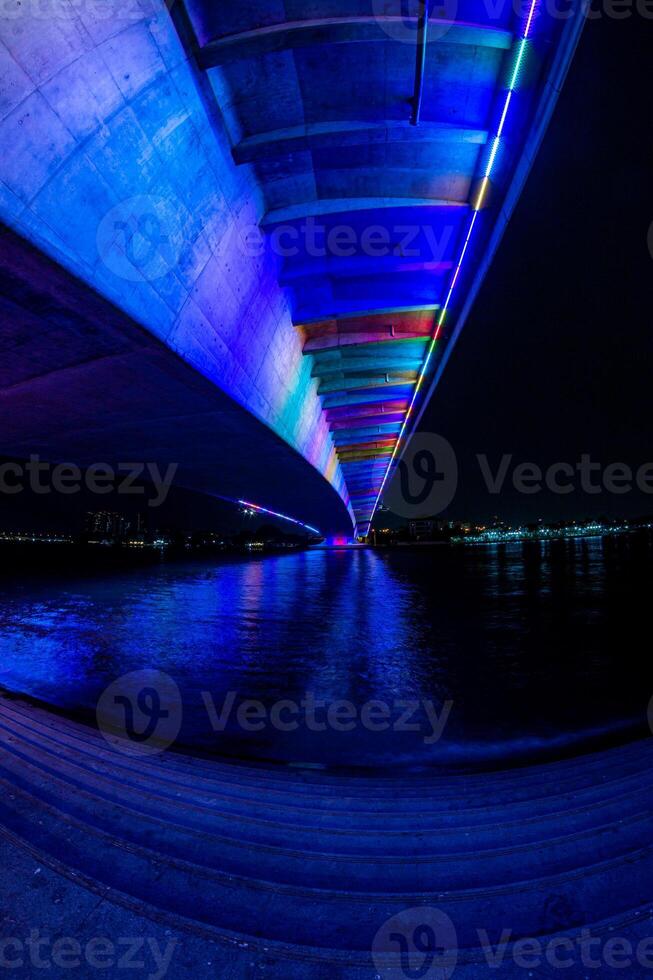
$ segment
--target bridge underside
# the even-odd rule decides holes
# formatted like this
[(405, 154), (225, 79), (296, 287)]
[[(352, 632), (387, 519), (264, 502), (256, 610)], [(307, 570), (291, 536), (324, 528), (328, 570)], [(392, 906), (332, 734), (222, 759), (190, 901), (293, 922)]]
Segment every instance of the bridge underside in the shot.
[(538, 3), (489, 5), (472, 0), (457, 3), (451, 20), (441, 6), (417, 0), (383, 4), (342, 0), (311, 4), (266, 0), (238, 5), (187, 0), (199, 65), (208, 72), (229, 132), (237, 164), (252, 164), (264, 193), (266, 211), (263, 224), (282, 252), (280, 280), (290, 295), (292, 313), (323, 405), (360, 533), (366, 533), (388, 478), (427, 399), (425, 393), (462, 323), (464, 305), (480, 279), (479, 268), (492, 252), (528, 165), (555, 93), (569, 59), (578, 25), (553, 20)]
[[(561, 19), (535, 0), (519, 5), (460, 0), (451, 18), (425, 0), (247, 0), (141, 1), (129, 11), (107, 0), (110, 17), (64, 0), (65, 18), (46, 21), (27, 8), (0, 26), (4, 87), (0, 104), (0, 213), (7, 224), (121, 311), (154, 339), (127, 357), (89, 299), (80, 334), (73, 398), (63, 388), (74, 363), (58, 366), (59, 352), (68, 349), (57, 315), (29, 316), (36, 294), (24, 291), (22, 309), (5, 309), (6, 349), (17, 352), (1, 380), (6, 417), (0, 451), (69, 455), (77, 432), (80, 458), (107, 452), (102, 434), (112, 430), (116, 452), (152, 452), (159, 445), (188, 467), (189, 482), (220, 494), (246, 496), (328, 530), (352, 524), (366, 535), (381, 495), (453, 347), (530, 168), (578, 39), (583, 9)], [(159, 407), (170, 404), (176, 386), (157, 374), (161, 361), (183, 387), (213, 402), (221, 421), (182, 395), (165, 425)]]
[(174, 485), (235, 500), (259, 500), (263, 472), (266, 505), (277, 512), (296, 514), (326, 534), (351, 534), (350, 518), (345, 505), (319, 473), (271, 430), (115, 307), (15, 235), (5, 232), (0, 257), (0, 426), (3, 453), (20, 459), (35, 454), (54, 462), (74, 462), (83, 467), (102, 462), (115, 467), (120, 463), (156, 463), (163, 474), (169, 465), (178, 466)]

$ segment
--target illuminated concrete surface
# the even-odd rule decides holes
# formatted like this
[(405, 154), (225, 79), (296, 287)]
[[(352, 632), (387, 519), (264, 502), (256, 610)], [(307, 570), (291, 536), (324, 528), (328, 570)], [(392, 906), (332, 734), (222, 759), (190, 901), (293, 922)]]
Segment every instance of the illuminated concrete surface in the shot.
[[(390, 915), (419, 906), (437, 907), (454, 922), (458, 947), (455, 974), (469, 980), (480, 976), (523, 977), (529, 972), (513, 963), (512, 944), (521, 938), (579, 937), (584, 927), (601, 943), (617, 936), (636, 943), (651, 933), (650, 878), (653, 867), (651, 794), (653, 741), (649, 740), (587, 756), (515, 771), (453, 777), (415, 775), (366, 777), (222, 763), (167, 753), (143, 759), (117, 752), (95, 731), (16, 700), (0, 699), (0, 839), (20, 884), (34, 878), (33, 860), (42, 876), (21, 895), (21, 916), (80, 939), (94, 935), (152, 935), (178, 939), (180, 945), (171, 976), (252, 977), (339, 977), (356, 980), (380, 974), (372, 959), (376, 934)], [(486, 930), (496, 946), (504, 929), (512, 931), (501, 969), (488, 967), (477, 930)], [(535, 975), (557, 976), (561, 968), (544, 963)]]
[[(0, 214), (8, 226), (125, 314), (171, 352), (241, 409), (243, 446), (252, 436), (245, 412), (262, 425), (254, 452), (272, 433), (264, 459), (282, 442), (307, 462), (287, 471), (287, 496), (268, 485), (264, 466), (254, 489), (226, 430), (216, 430), (209, 451), (232, 468), (236, 495), (288, 512), (332, 532), (366, 532), (382, 486), (452, 348), (535, 155), (581, 30), (581, 12), (560, 20), (541, 8), (462, 1), (443, 20), (440, 8), (425, 22), (419, 0), (394, 8), (369, 2), (278, 2), (166, 4), (158, 0), (85, 6), (63, 1), (55, 17), (41, 17), (37, 6), (9, 0), (1, 26)], [(38, 429), (43, 455), (71, 457), (84, 447), (61, 437), (84, 417), (94, 431), (111, 427), (113, 406), (135, 390), (120, 373), (104, 384), (102, 401), (89, 395), (103, 342), (89, 352), (89, 329), (83, 329), (77, 353), (79, 387), (64, 401), (65, 368), (46, 352), (58, 346), (56, 322), (66, 315), (50, 307), (34, 351), (14, 333), (12, 310), (4, 306), (2, 336), (8, 364), (0, 377), (4, 406), (11, 415), (29, 401), (32, 429), (4, 429), (0, 453), (22, 452)], [(163, 450), (205, 452), (207, 438), (181, 421), (193, 412), (192, 399)], [(143, 411), (141, 458), (149, 450), (150, 411)], [(314, 483), (309, 470), (326, 482), (327, 491), (310, 501)], [(77, 311), (83, 319), (86, 300), (80, 288)], [(213, 492), (229, 492), (219, 479), (210, 485)]]
[(315, 468), (307, 464), (302, 455), (252, 414), (121, 311), (12, 234), (0, 258), (0, 307), (3, 323), (2, 395), (0, 399), (0, 429), (4, 450), (19, 458), (37, 454), (43, 459), (72, 460), (85, 467), (100, 462), (116, 466), (122, 461), (151, 461), (164, 473), (170, 465), (178, 466), (175, 483), (209, 494), (217, 492), (234, 500), (259, 498), (263, 487), (268, 504), (303, 514), (309, 524), (346, 533), (351, 528), (350, 517), (341, 498)]

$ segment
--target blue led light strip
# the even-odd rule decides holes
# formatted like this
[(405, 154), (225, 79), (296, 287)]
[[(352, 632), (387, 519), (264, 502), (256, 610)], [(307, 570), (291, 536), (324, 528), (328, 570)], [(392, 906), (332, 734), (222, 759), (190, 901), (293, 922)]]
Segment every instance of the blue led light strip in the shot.
[(432, 338), (405, 417), (373, 507), (370, 519), (363, 526), (369, 531), (394, 462), (396, 458), (418, 394), (423, 383), (438, 340), (440, 336), (451, 301), (485, 197), (498, 153), (530, 34), (537, 6), (539, 0), (532, 0), (527, 20), (519, 41), (516, 58), (497, 130), (493, 138), (490, 154), (482, 176), (480, 185), (466, 237), (453, 275), (445, 302), (439, 313), (434, 334)]
[(319, 530), (305, 523), (293, 518), (253, 503), (240, 499), (236, 502), (242, 506), (250, 509), (255, 512), (269, 515), (303, 528), (312, 532), (321, 537), (323, 536)]

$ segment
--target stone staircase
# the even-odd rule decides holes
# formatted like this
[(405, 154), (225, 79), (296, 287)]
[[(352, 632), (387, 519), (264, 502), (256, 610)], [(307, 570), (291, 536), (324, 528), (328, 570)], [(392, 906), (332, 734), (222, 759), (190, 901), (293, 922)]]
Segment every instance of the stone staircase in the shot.
[(459, 949), (456, 977), (512, 976), (509, 954), (503, 970), (488, 970), (478, 931), (486, 930), (494, 944), (506, 929), (511, 939), (573, 935), (586, 926), (596, 935), (645, 935), (653, 886), (653, 739), (570, 760), (504, 772), (464, 775), (349, 776), (317, 771), (234, 764), (167, 753), (138, 759), (114, 750), (95, 730), (15, 699), (0, 698), (0, 824), (6, 837), (38, 858), (40, 863), (116, 903), (186, 933), (304, 963), (304, 976), (377, 976), (370, 952), (379, 929), (389, 917), (418, 906), (436, 907), (454, 922)]

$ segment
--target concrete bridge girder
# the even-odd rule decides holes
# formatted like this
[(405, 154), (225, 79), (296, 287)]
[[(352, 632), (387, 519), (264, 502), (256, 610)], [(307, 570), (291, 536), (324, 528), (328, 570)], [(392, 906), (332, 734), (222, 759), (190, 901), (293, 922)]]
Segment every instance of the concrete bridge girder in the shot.
[[(0, 52), (5, 68), (0, 114), (0, 137), (8, 150), (0, 159), (0, 207), (5, 224), (67, 270), (77, 286), (68, 285), (87, 331), (91, 292), (98, 294), (163, 346), (215, 387), (235, 410), (222, 413), (225, 437), (245, 411), (282, 447), (325, 480), (328, 521), (340, 529), (345, 512), (365, 533), (392, 463), (405, 445), (410, 410), (420, 390), (419, 412), (446, 362), (533, 159), (579, 35), (582, 13), (562, 23), (542, 8), (527, 21), (509, 5), (481, 12), (473, 0), (460, 0), (455, 21), (421, 20), (419, 0), (402, 16), (336, 0), (324, 5), (258, 0), (231, 2), (141, 0), (129, 13), (114, 0), (110, 18), (63, 0), (65, 17), (41, 22), (27, 5), (0, 25)], [(42, 404), (43, 418), (64, 417), (51, 380), (65, 365), (65, 350), (80, 372), (86, 343), (71, 331), (59, 352), (6, 367), (0, 385), (8, 405), (16, 382), (51, 394)], [(290, 494), (303, 518), (319, 524), (311, 504)], [(37, 325), (44, 344), (57, 316), (53, 311)], [(283, 510), (281, 485), (260, 502)], [(279, 229), (292, 241), (292, 253), (280, 248)], [(350, 241), (344, 252), (336, 234), (344, 225)], [(13, 344), (8, 306), (2, 331)], [(62, 298), (58, 313), (70, 319), (71, 305)], [(16, 435), (0, 451), (27, 444)], [(90, 341), (93, 364), (104, 347)], [(15, 268), (9, 276), (15, 293), (21, 292)], [(316, 226), (328, 247), (316, 250)], [(241, 497), (258, 498), (250, 484)]]

